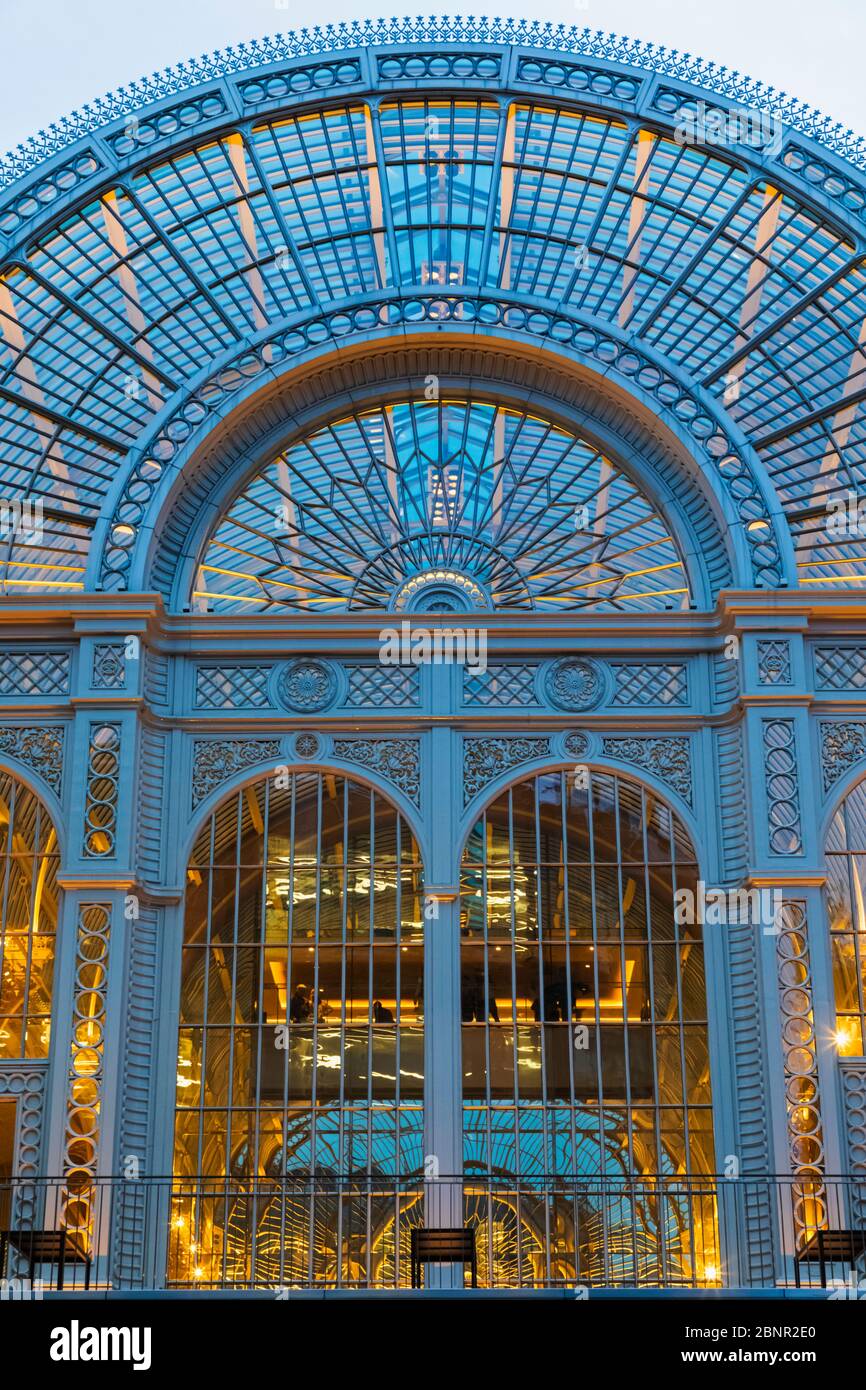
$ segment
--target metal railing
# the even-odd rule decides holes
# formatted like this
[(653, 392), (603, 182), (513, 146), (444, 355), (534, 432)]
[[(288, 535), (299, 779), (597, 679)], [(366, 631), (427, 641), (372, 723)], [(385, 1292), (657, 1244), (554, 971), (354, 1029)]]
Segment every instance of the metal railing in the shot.
[[(803, 1287), (866, 1291), (866, 1180), (851, 1177), (789, 1178), (542, 1176), (520, 1178), (474, 1171), (459, 1178), (388, 1177), (374, 1174), (232, 1178), (100, 1178), (87, 1185), (88, 1229), (75, 1231), (67, 1221), (70, 1209), (82, 1210), (80, 1188), (71, 1195), (65, 1179), (29, 1179), (0, 1185), (0, 1230), (6, 1253), (0, 1296), (11, 1297), (31, 1279), (41, 1288), (85, 1291), (160, 1289), (183, 1291), (401, 1288), (409, 1286), (411, 1230), (418, 1226), (469, 1226), (475, 1234), (479, 1286), (491, 1288), (658, 1288), (702, 1290)], [(64, 1269), (51, 1254), (64, 1231)], [(818, 1233), (825, 1257), (819, 1264)]]

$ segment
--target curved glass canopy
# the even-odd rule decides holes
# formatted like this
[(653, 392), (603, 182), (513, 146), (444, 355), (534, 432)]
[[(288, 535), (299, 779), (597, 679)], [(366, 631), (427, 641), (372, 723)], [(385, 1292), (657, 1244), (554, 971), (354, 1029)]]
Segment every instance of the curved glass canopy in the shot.
[[(842, 199), (835, 217), (801, 191), (810, 171), (796, 145), (785, 146), (778, 180), (717, 148), (681, 142), (627, 113), (582, 108), (579, 92), (563, 105), (498, 91), (491, 78), (489, 98), (413, 99), (379, 93), (295, 113), (252, 114), (205, 134), (146, 159), (144, 145), (122, 148), (134, 165), (76, 204), (60, 205), (49, 228), (11, 244), (0, 277), (0, 490), (41, 503), (39, 528), (4, 528), (0, 543), (5, 592), (81, 589), (93, 531), (116, 477), (158, 413), (182, 396), (203, 368), (288, 320), (389, 292), (463, 295), (478, 290), (571, 313), (629, 334), (713, 397), (750, 442), (774, 481), (794, 539), (802, 585), (866, 582), (862, 528), (828, 524), (828, 503), (866, 488), (866, 273), (847, 214), (862, 177), (853, 167), (826, 187)], [(0, 207), (0, 230), (17, 225), (10, 212), (15, 188)]]
[(535, 608), (552, 612), (576, 608), (636, 612), (688, 605), (685, 570), (664, 521), (632, 482), (590, 443), (536, 416), (469, 400), (430, 401), (410, 401), (345, 417), (295, 443), (255, 475), (215, 527), (199, 565), (194, 598), (198, 607), (218, 611), (413, 609), (431, 607), (431, 592), (456, 591), (463, 602), (435, 599), (436, 608)]

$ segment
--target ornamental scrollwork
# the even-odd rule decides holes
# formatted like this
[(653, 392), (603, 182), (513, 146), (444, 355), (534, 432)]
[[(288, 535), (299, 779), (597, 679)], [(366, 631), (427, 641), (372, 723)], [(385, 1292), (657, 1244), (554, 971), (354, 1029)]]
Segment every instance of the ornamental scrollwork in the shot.
[(391, 738), (339, 738), (334, 740), (334, 753), (337, 758), (360, 764), (392, 783), (416, 806), (420, 806), (421, 766), (420, 739), (412, 737), (395, 737)]
[(463, 753), (464, 805), (503, 773), (524, 762), (544, 757), (550, 754), (550, 741), (548, 737), (499, 736), (467, 738), (464, 742)]
[(59, 793), (62, 784), (64, 732), (63, 726), (8, 726), (0, 729), (0, 752), (16, 758), (44, 780), (51, 789)]
[(866, 755), (866, 721), (834, 721), (821, 723), (820, 728), (822, 775), (825, 794), (840, 779), (851, 766)]
[(559, 708), (567, 710), (588, 710), (599, 704), (604, 694), (605, 684), (603, 672), (597, 663), (589, 658), (577, 657), (566, 657), (554, 662), (546, 668), (543, 678), (544, 691), (549, 701)]
[(196, 806), (218, 787), (238, 773), (265, 761), (276, 760), (281, 756), (282, 748), (280, 739), (220, 739), (216, 740), (196, 740), (193, 750), (192, 805)]
[(654, 775), (673, 789), (690, 805), (692, 804), (692, 775), (690, 739), (685, 736), (612, 736), (603, 738), (603, 751), (606, 756), (630, 763)]

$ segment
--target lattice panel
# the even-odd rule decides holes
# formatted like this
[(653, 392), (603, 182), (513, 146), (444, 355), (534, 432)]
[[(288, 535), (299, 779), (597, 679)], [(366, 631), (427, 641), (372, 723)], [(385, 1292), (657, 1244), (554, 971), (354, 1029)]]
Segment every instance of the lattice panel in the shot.
[(21, 653), (5, 652), (0, 655), (0, 696), (50, 696), (67, 694), (69, 686), (69, 654), (64, 652), (43, 652)]
[(348, 689), (346, 699), (347, 705), (358, 707), (379, 706), (383, 701), (398, 706), (417, 705), (419, 700), (419, 670), (415, 667), (394, 666), (390, 667), (377, 664), (360, 664), (348, 668)]
[(538, 701), (535, 688), (536, 664), (525, 663), (489, 666), (485, 672), (474, 674), (464, 668), (463, 685), (463, 704), (490, 706), (536, 705)]
[(790, 647), (786, 640), (763, 640), (757, 642), (758, 675), (759, 683), (767, 685), (790, 685), (792, 681)]
[(682, 705), (688, 703), (688, 679), (687, 666), (680, 664), (645, 664), (641, 665), (617, 665), (613, 667), (615, 682), (615, 692), (612, 703), (619, 705), (645, 705), (649, 704)]
[(815, 671), (815, 684), (818, 689), (866, 689), (866, 647), (846, 646), (844, 647), (819, 647), (815, 649), (814, 657)]
[(198, 667), (196, 671), (196, 708), (223, 709), (265, 707), (270, 703), (268, 693), (269, 667), (251, 667), (233, 666), (229, 667)]

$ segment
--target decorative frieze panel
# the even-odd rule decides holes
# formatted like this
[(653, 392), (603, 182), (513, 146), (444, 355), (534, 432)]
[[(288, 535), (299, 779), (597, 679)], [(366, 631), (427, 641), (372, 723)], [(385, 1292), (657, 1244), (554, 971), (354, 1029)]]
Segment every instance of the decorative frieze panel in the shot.
[(196, 668), (195, 683), (195, 708), (221, 710), (243, 708), (261, 708), (270, 705), (268, 686), (271, 666), (200, 666)]
[(777, 913), (776, 955), (790, 1164), (793, 1174), (805, 1180), (794, 1189), (794, 1217), (798, 1247), (803, 1245), (814, 1231), (826, 1223), (826, 1193), (823, 1183), (814, 1176), (824, 1172), (824, 1145), (822, 1127), (806, 906), (803, 901), (793, 900), (784, 903)]
[(866, 689), (866, 646), (847, 645), (849, 646), (821, 646), (814, 649), (814, 663), (815, 687), (819, 690), (852, 690), (861, 691)]
[(418, 667), (412, 666), (388, 666), (377, 663), (360, 663), (346, 667), (347, 681), (346, 706), (358, 708), (379, 708), (386, 704), (395, 707), (416, 706), (419, 702), (420, 680)]
[(610, 98), (619, 103), (636, 101), (643, 81), (630, 75), (618, 74), (588, 65), (557, 60), (545, 60), (533, 57), (519, 60), (517, 74), (518, 80), (534, 84), (539, 83), (569, 92), (581, 92), (593, 98)]
[(8, 726), (0, 728), (0, 756), (5, 754), (16, 758), (40, 777), (56, 792), (60, 793), (63, 771), (64, 726)]
[(614, 691), (611, 703), (618, 706), (659, 704), (664, 705), (684, 705), (688, 703), (688, 670), (684, 664), (675, 663), (617, 664), (612, 665), (614, 681)]
[(852, 766), (866, 755), (866, 721), (821, 721), (819, 728), (823, 788), (826, 793)]
[(92, 688), (103, 690), (123, 690), (126, 685), (126, 668), (125, 649), (123, 643), (102, 643), (95, 646), (93, 656), (92, 679)]
[(539, 702), (536, 690), (537, 663), (500, 663), (489, 665), (484, 673), (463, 668), (463, 704), (489, 707), (518, 706), (536, 706)]
[(345, 761), (358, 763), (394, 785), (416, 806), (420, 806), (421, 762), (421, 750), (420, 739), (416, 737), (364, 738), (334, 738), (334, 756)]
[(472, 798), (510, 769), (523, 763), (550, 755), (550, 739), (546, 737), (531, 738), (520, 736), (499, 736), (495, 737), (470, 737), (463, 741), (463, 771), (464, 805), (468, 804)]
[(293, 96), (326, 91), (331, 88), (356, 84), (361, 80), (360, 62), (355, 58), (346, 58), (336, 61), (319, 63), (313, 66), (297, 68), (239, 84), (239, 89), (245, 105), (255, 109), (281, 103)]
[(605, 736), (602, 742), (603, 752), (608, 757), (632, 764), (652, 774), (674, 790), (691, 806), (692, 800), (692, 775), (690, 739), (686, 736)]
[(188, 98), (183, 102), (160, 111), (155, 118), (139, 119), (134, 115), (129, 116), (120, 131), (107, 135), (108, 142), (118, 157), (125, 158), (189, 129), (200, 126), (204, 122), (225, 114), (227, 109), (223, 93), (216, 87), (200, 96)]
[(23, 696), (60, 696), (69, 692), (70, 656), (68, 652), (5, 652), (0, 653), (0, 697)]
[(218, 739), (196, 740), (193, 745), (192, 806), (195, 807), (221, 785), (238, 774), (263, 762), (279, 760), (282, 755), (282, 744), (279, 738), (257, 739), (238, 738), (234, 739)]
[(379, 77), (384, 81), (408, 80), (417, 81), (425, 78), (442, 79), (447, 77), (466, 78), (479, 78), (486, 81), (497, 79), (500, 73), (501, 59), (499, 54), (467, 51), (462, 53), (450, 53), (443, 50), (438, 53), (396, 54), (377, 59)]
[(90, 724), (87, 775), (84, 815), (85, 827), (82, 853), (88, 858), (109, 858), (115, 855), (119, 789), (121, 733), (119, 724), (97, 722)]
[(759, 639), (757, 645), (758, 682), (763, 685), (791, 686), (792, 682), (792, 675), (790, 645), (787, 640), (769, 640)]
[(794, 720), (774, 718), (762, 720), (765, 784), (770, 851), (778, 855), (799, 855), (803, 850), (797, 764), (796, 730)]

